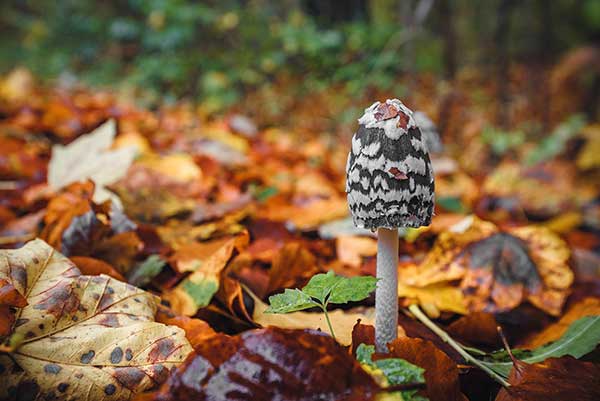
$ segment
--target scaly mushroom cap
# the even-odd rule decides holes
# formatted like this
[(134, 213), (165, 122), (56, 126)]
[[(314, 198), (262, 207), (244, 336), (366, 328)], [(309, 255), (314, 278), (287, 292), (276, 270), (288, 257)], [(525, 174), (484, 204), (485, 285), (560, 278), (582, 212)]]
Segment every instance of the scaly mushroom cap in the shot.
[(346, 189), (350, 211), (356, 226), (374, 230), (378, 228), (418, 227), (430, 224), (434, 206), (434, 177), (428, 152), (410, 109), (396, 98), (383, 103), (377, 102), (365, 110), (364, 114), (358, 121), (360, 125), (352, 140), (352, 148), (349, 154), (346, 169)]

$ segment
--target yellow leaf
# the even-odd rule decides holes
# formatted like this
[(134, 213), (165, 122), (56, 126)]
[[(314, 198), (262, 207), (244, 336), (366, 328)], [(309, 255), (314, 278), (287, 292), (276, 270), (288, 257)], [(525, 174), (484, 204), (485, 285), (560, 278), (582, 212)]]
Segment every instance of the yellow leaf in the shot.
[(0, 251), (0, 275), (9, 280), (16, 289), (27, 298), (28, 306), (16, 309), (16, 321), (10, 338), (5, 341), (4, 349), (11, 352), (0, 354), (0, 363), (4, 368), (0, 376), (0, 399), (14, 398), (14, 392), (24, 388), (37, 399), (52, 394), (62, 399), (96, 400), (103, 399), (128, 400), (135, 394), (166, 380), (171, 368), (180, 364), (192, 350), (183, 330), (174, 326), (168, 326), (154, 321), (158, 299), (151, 294), (130, 285), (105, 276), (83, 276), (73, 263), (40, 240), (34, 240), (17, 250)]
[(434, 318), (439, 316), (439, 311), (449, 311), (461, 314), (467, 314), (468, 312), (461, 289), (453, 286), (447, 283), (434, 284), (422, 287), (415, 287), (399, 283), (398, 288), (399, 297), (404, 297), (412, 300), (416, 300), (430, 316)]

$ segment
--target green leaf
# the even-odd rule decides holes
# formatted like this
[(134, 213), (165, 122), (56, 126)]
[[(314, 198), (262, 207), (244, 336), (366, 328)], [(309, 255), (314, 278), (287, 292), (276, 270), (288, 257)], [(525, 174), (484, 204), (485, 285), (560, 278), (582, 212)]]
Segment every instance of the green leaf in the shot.
[(323, 304), (325, 304), (326, 299), (329, 295), (334, 287), (338, 285), (344, 278), (340, 276), (335, 275), (334, 271), (330, 271), (325, 274), (318, 274), (312, 277), (308, 284), (302, 289), (302, 292), (313, 298), (317, 299), (319, 301)]
[(298, 311), (310, 308), (319, 305), (314, 301), (312, 300), (310, 296), (297, 289), (287, 289), (281, 294), (277, 294), (269, 297), (269, 302), (270, 306), (265, 310), (265, 313), (286, 313)]
[[(576, 358), (579, 358), (594, 350), (600, 342), (600, 316), (588, 316), (579, 319), (572, 323), (562, 337), (556, 341), (549, 343), (529, 352), (517, 349), (513, 351), (516, 357), (527, 363), (534, 363), (541, 362), (552, 357), (560, 357), (566, 355), (570, 355)], [(491, 369), (507, 378), (513, 365), (509, 357), (506, 353), (494, 353), (493, 359), (502, 359), (505, 361), (499, 362), (482, 362)], [(526, 357), (520, 358), (520, 355), (527, 355)]]
[(183, 284), (183, 288), (186, 293), (191, 297), (195, 304), (196, 308), (200, 308), (205, 307), (209, 304), (213, 296), (218, 290), (218, 283), (211, 280), (208, 280), (197, 283), (193, 282), (187, 278)]
[(358, 362), (362, 364), (373, 365), (372, 360), (372, 355), (373, 355), (375, 351), (375, 347), (372, 345), (367, 345), (363, 343), (359, 344), (359, 345), (356, 350), (356, 358)]
[(134, 267), (129, 273), (127, 278), (129, 283), (135, 286), (139, 287), (143, 286), (147, 284), (156, 276), (161, 272), (166, 263), (159, 255), (150, 255), (146, 260), (139, 264)]
[(362, 277), (342, 278), (331, 290), (328, 300), (329, 303), (340, 304), (355, 301), (359, 301), (365, 299), (376, 289), (377, 278), (370, 276), (360, 276)]
[[(370, 369), (366, 369), (372, 374), (383, 373), (389, 384), (394, 385), (414, 383), (425, 383), (424, 373), (425, 369), (412, 364), (401, 358), (390, 358), (380, 359), (376, 361), (372, 361), (372, 356), (375, 352), (375, 347), (371, 345), (360, 344), (356, 350), (356, 355), (357, 361), (363, 365), (367, 365)], [(424, 400), (425, 399), (417, 395), (415, 390), (401, 391), (403, 400), (408, 401)]]

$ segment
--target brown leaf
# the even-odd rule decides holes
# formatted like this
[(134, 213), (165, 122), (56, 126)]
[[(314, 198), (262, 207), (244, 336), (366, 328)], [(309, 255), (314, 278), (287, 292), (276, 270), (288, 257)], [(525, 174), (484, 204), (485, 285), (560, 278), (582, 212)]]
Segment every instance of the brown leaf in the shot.
[(535, 226), (525, 226), (501, 231), (493, 224), (471, 216), (456, 224), (440, 234), (434, 246), (419, 266), (411, 266), (400, 268), (399, 289), (410, 295), (410, 290), (426, 288), (433, 285), (448, 288), (454, 282), (458, 282), (465, 305), (469, 311), (504, 312), (513, 309), (526, 300), (548, 313), (554, 315), (559, 315), (573, 281), (573, 273), (567, 263), (570, 253), (569, 249), (559, 237), (546, 228)]
[(597, 401), (600, 397), (600, 366), (594, 363), (579, 361), (569, 356), (558, 358), (550, 358), (542, 363), (532, 364), (517, 361), (511, 372), (509, 379), (510, 387), (501, 390), (495, 401), (537, 401), (560, 400)]
[(127, 281), (117, 270), (115, 270), (112, 266), (105, 262), (101, 260), (89, 257), (83, 256), (73, 256), (68, 258), (78, 267), (82, 274), (87, 275), (99, 275), (104, 274), (114, 278), (120, 281)]
[(248, 237), (246, 233), (241, 235), (226, 237), (204, 243), (199, 243), (184, 245), (177, 250), (173, 258), (180, 271), (194, 271), (174, 288), (164, 293), (163, 298), (170, 302), (173, 309), (178, 313), (188, 316), (195, 315), (198, 309), (208, 305), (213, 295), (219, 290), (221, 273), (237, 248), (238, 251), (246, 247), (248, 242)]
[(530, 349), (534, 349), (550, 342), (558, 340), (567, 330), (573, 322), (585, 316), (595, 316), (600, 315), (600, 299), (588, 297), (583, 299), (570, 307), (568, 311), (564, 314), (558, 322), (554, 323), (547, 327), (542, 331), (527, 339), (519, 344), (519, 348)]
[(317, 265), (317, 261), (314, 255), (309, 251), (299, 242), (291, 242), (284, 245), (275, 256), (271, 267), (269, 271), (269, 282), (266, 290), (266, 294), (270, 294), (278, 290), (286, 288), (299, 288), (304, 286), (312, 276), (320, 271)]
[(484, 345), (494, 347), (500, 347), (501, 343), (497, 331), (498, 324), (493, 314), (482, 312), (473, 312), (451, 323), (445, 330), (453, 337), (471, 344), (478, 345)]
[(182, 329), (154, 322), (157, 300), (153, 295), (106, 276), (83, 276), (73, 263), (40, 240), (36, 240), (15, 251), (0, 251), (0, 275), (7, 277), (18, 292), (27, 295), (28, 306), (18, 309), (12, 334), (2, 345), (4, 352), (0, 354), (0, 399), (13, 399), (26, 388), (31, 399), (53, 397), (88, 400), (103, 399), (108, 396), (118, 399), (129, 399), (135, 393), (145, 390), (167, 379), (169, 369), (181, 363), (192, 349)]
[(270, 328), (245, 332), (235, 337), (221, 335), (211, 338), (196, 349), (197, 355), (190, 356), (184, 364), (153, 397), (142, 398), (146, 400), (177, 401), (208, 399), (216, 401), (222, 400), (247, 399), (256, 401), (285, 400), (314, 400), (349, 401), (372, 400), (379, 389), (374, 381), (346, 351), (325, 334), (308, 330), (290, 330)]
[[(468, 401), (465, 396), (461, 393), (457, 366), (447, 355), (436, 347), (432, 342), (421, 339), (404, 337), (395, 340), (389, 344), (390, 355), (396, 357), (404, 359), (411, 363), (421, 367), (425, 369), (426, 390), (428, 398), (432, 401)], [(385, 357), (389, 357), (386, 353)]]
[(362, 324), (360, 320), (353, 326), (352, 332), (352, 355), (356, 355), (356, 350), (360, 344), (373, 345), (375, 344), (375, 330), (374, 326), (370, 325)]
[(185, 330), (186, 337), (190, 343), (194, 348), (200, 346), (201, 344), (217, 334), (208, 324), (202, 320), (179, 315), (177, 315), (171, 310), (163, 305), (159, 305), (155, 318), (157, 322), (169, 325), (177, 326)]

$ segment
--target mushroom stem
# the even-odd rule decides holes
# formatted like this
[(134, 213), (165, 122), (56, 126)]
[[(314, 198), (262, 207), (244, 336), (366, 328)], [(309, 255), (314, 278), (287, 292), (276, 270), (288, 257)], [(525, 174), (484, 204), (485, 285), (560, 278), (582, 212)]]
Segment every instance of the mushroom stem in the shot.
[(377, 278), (379, 279), (376, 290), (376, 311), (375, 334), (375, 343), (377, 352), (388, 352), (387, 344), (397, 338), (398, 312), (398, 233), (397, 229), (378, 228)]

